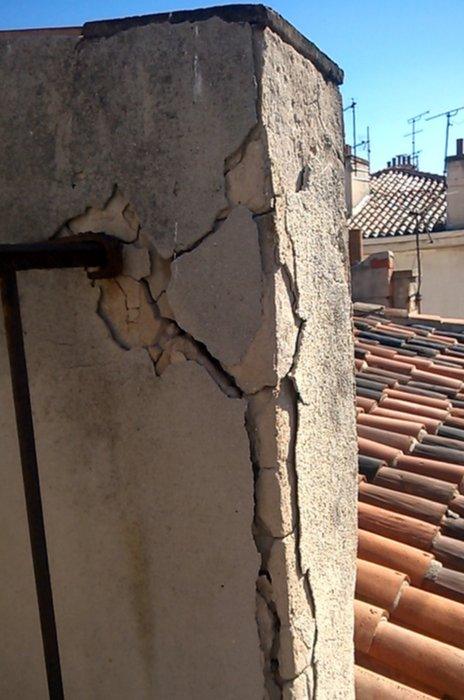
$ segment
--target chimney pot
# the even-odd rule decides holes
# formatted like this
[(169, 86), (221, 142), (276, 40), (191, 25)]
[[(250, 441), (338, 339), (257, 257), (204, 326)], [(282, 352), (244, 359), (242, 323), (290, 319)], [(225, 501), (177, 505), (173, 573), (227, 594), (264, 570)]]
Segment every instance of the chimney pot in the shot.
[(463, 150), (463, 138), (458, 138), (456, 142), (456, 152), (457, 156), (462, 156), (464, 155)]

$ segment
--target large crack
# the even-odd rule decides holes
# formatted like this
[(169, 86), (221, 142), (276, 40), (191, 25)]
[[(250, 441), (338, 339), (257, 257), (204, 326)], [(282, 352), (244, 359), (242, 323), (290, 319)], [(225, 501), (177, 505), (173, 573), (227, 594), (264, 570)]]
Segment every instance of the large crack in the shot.
[[(261, 385), (256, 391), (244, 393), (233, 377), (201, 342), (182, 329), (174, 319), (165, 314), (166, 290), (169, 279), (168, 268), (176, 258), (196, 249), (217, 230), (227, 212), (219, 212), (211, 229), (189, 247), (175, 252), (169, 260), (163, 258), (163, 273), (153, 285), (150, 276), (125, 275), (125, 279), (140, 288), (140, 308), (128, 301), (127, 281), (114, 280), (122, 296), (122, 310), (120, 316), (110, 307), (103, 309), (105, 290), (101, 285), (97, 311), (117, 345), (126, 351), (136, 347), (144, 349), (150, 358), (155, 376), (160, 377), (169, 365), (191, 360), (202, 366), (223, 393), (230, 398), (243, 398), (246, 402), (244, 421), (248, 438), (253, 479), (254, 510), (251, 530), (260, 562), (256, 578), (256, 622), (263, 659), (263, 680), (268, 700), (281, 699), (288, 684), (308, 672), (308, 666), (313, 665), (313, 687), (318, 684), (314, 666), (317, 631), (308, 660), (294, 673), (282, 674), (281, 659), (294, 659), (296, 653), (293, 647), (292, 614), (288, 591), (278, 591), (270, 569), (270, 558), (273, 545), (295, 537), (296, 545), (292, 566), (298, 573), (298, 586), (304, 586), (308, 610), (315, 619), (315, 609), (309, 580), (303, 571), (298, 557), (300, 532), (298, 504), (296, 458), (295, 454), (298, 426), (298, 405), (301, 401), (294, 375), (305, 321), (298, 316), (298, 288), (295, 273), (283, 260), (277, 260), (279, 243), (276, 239), (260, 242), (263, 271), (268, 260), (276, 261), (270, 275), (282, 272), (293, 315), (293, 321), (297, 331), (292, 363), (287, 374), (274, 384)], [(140, 225), (131, 207), (129, 221), (126, 213), (130, 203), (122, 200), (116, 184), (110, 197), (101, 210), (90, 209), (69, 221), (59, 231), (76, 233), (83, 229), (107, 230), (103, 224), (112, 223), (112, 233), (122, 239), (127, 248), (143, 245)], [(276, 459), (272, 467), (276, 476), (282, 471), (285, 492), (278, 492), (276, 519), (280, 519), (285, 506), (292, 514), (291, 526), (282, 521), (280, 537), (259, 517), (268, 494), (261, 494), (257, 484), (261, 472), (270, 466), (262, 463), (258, 442), (275, 442)], [(276, 416), (273, 425), (260, 425), (254, 410), (257, 401), (265, 396), (270, 392), (278, 410), (286, 410), (277, 405), (284, 395), (290, 397), (289, 434), (284, 436), (276, 434)], [(261, 124), (255, 124), (238, 150), (224, 161), (224, 179), (238, 165), (243, 162), (248, 146), (258, 138), (266, 139)], [(136, 332), (143, 310), (153, 316), (153, 342), (145, 342), (144, 329), (136, 336), (135, 347), (121, 331), (121, 322)], [(268, 209), (253, 212), (254, 218), (276, 211), (274, 198)], [(279, 610), (288, 609), (284, 636)], [(279, 462), (278, 451), (288, 451), (288, 459)], [(151, 274), (153, 274), (153, 255), (157, 255), (152, 246), (146, 253), (151, 255)], [(290, 256), (295, 264), (295, 252), (292, 244)], [(259, 72), (258, 59), (255, 55), (255, 74)], [(230, 209), (238, 204), (228, 199)], [(267, 507), (273, 509), (273, 500)]]

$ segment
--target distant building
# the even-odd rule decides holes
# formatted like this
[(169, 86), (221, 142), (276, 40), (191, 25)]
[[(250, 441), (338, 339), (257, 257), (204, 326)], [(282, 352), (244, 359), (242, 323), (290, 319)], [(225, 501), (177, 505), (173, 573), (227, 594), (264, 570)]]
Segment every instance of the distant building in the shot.
[[(364, 259), (373, 254), (390, 252), (391, 278), (397, 277), (397, 282), (401, 281), (403, 293), (405, 279), (409, 279), (411, 299), (403, 304), (412, 310), (418, 301), (422, 313), (464, 317), (464, 164), (463, 139), (457, 139), (456, 155), (446, 158), (446, 177), (417, 170), (407, 156), (397, 156), (381, 171), (370, 174), (368, 161), (354, 156), (348, 146), (345, 158), (346, 186), (346, 199), (350, 230), (360, 231), (362, 250), (358, 257)], [(382, 302), (393, 306), (394, 288), (386, 293), (390, 298)], [(420, 251), (420, 264), (418, 260), (418, 246)]]

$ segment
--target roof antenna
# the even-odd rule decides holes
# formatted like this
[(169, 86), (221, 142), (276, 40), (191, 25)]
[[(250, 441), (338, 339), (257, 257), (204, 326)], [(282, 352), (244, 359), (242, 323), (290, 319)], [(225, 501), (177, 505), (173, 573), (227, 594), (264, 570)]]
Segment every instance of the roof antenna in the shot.
[(357, 164), (356, 153), (357, 149), (356, 130), (356, 106), (357, 104), (352, 97), (351, 104), (345, 108), (344, 108), (343, 112), (350, 110), (352, 110), (352, 140), (353, 144), (354, 166), (354, 172), (356, 175), (357, 169)]
[(422, 129), (416, 130), (416, 123), (425, 115), (429, 114), (430, 110), (427, 110), (408, 119), (407, 122), (412, 125), (412, 129), (410, 133), (403, 136), (406, 137), (412, 137), (412, 143), (411, 160), (416, 169), (419, 169), (419, 155), (420, 151), (416, 151), (416, 135), (424, 130)]
[(370, 164), (371, 147), (370, 134), (370, 130), (369, 125), (366, 129), (366, 139), (365, 139), (361, 141), (356, 144), (355, 148), (362, 148), (367, 150), (367, 159)]
[(449, 134), (450, 126), (452, 126), (452, 122), (451, 119), (459, 112), (464, 109), (464, 105), (432, 116), (427, 118), (426, 121), (429, 121), (446, 115), (446, 128), (445, 145), (444, 168), (444, 175), (446, 175), (446, 161), (448, 153)]

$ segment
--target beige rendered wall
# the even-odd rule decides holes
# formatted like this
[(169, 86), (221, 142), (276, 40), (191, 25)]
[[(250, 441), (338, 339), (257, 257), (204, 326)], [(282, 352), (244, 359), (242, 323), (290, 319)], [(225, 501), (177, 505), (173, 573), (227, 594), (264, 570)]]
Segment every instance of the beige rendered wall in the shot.
[[(66, 696), (70, 698), (352, 698), (352, 605), (355, 546), (355, 461), (351, 341), (343, 214), (343, 165), (340, 97), (336, 86), (273, 31), (213, 17), (202, 21), (149, 23), (99, 38), (32, 34), (0, 35), (0, 68), (3, 91), (0, 143), (7, 156), (0, 165), (1, 242), (31, 241), (101, 229), (124, 240), (124, 271), (118, 279), (91, 283), (83, 271), (27, 272), (19, 276), (55, 606)], [(46, 691), (5, 347), (2, 338), (0, 374), (2, 464), (0, 610), (2, 630), (0, 696), (42, 699)]]
[[(420, 250), (422, 273), (421, 296), (422, 294), (421, 313), (458, 318), (464, 318), (464, 231), (444, 231), (430, 234), (432, 236), (420, 235)], [(394, 270), (417, 270), (417, 258), (415, 237), (405, 237), (392, 240), (364, 241), (364, 254), (369, 255), (375, 252), (390, 250), (394, 253)]]

